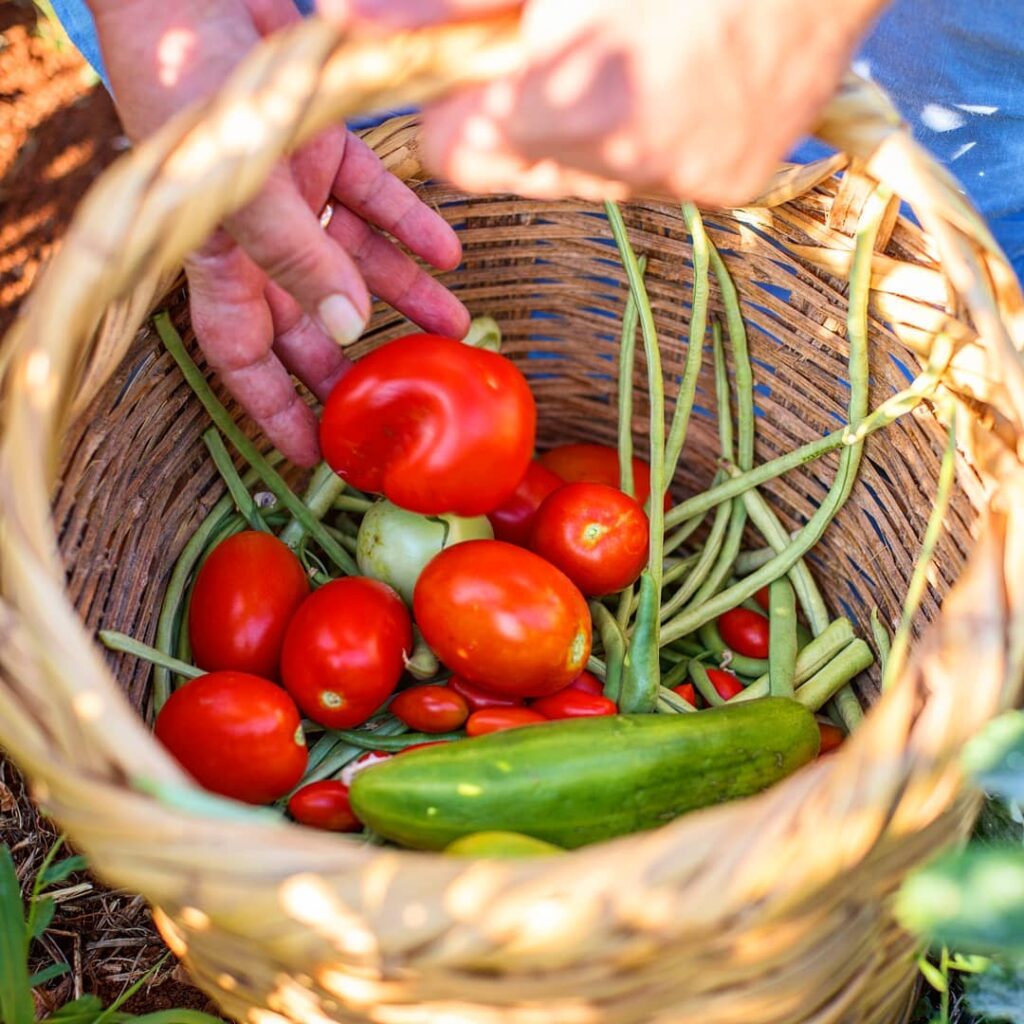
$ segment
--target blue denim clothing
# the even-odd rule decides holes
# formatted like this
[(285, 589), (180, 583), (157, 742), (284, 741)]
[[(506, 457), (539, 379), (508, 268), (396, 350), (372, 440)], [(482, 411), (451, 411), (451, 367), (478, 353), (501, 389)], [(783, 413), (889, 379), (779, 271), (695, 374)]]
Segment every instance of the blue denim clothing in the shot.
[[(894, 0), (860, 50), (855, 67), (883, 86), (911, 125), (916, 137), (953, 171), (987, 220), (1024, 280), (1024, 11), (1019, 0)], [(91, 18), (83, 0), (53, 0), (53, 5), (70, 37), (88, 60), (102, 75), (102, 65)], [(316, 0), (295, 0), (299, 9), (308, 14)], [(799, 149), (800, 156), (811, 155), (810, 146)], [(374, 123), (376, 118), (352, 124)]]

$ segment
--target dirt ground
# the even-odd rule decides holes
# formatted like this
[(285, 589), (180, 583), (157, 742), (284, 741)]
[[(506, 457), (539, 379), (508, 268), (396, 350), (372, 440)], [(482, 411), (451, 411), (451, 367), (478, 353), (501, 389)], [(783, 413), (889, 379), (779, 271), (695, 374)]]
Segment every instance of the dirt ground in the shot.
[[(6, 331), (41, 267), (59, 244), (76, 205), (93, 180), (127, 145), (108, 95), (74, 49), (38, 12), (30, 0), (0, 0), (0, 334)], [(72, 971), (39, 996), (39, 1012), (49, 1013), (67, 999), (92, 992), (108, 1003), (147, 971), (156, 968), (150, 979), (124, 1008), (137, 1013), (182, 1006), (211, 1010), (205, 997), (189, 985), (173, 958), (161, 963), (167, 952), (140, 897), (101, 889), (84, 876), (75, 876), (60, 887), (56, 917), (42, 944), (36, 947), (33, 967), (64, 960)], [(22, 881), (27, 883), (55, 838), (54, 828), (37, 814), (14, 767), (0, 757), (0, 839), (11, 847)]]

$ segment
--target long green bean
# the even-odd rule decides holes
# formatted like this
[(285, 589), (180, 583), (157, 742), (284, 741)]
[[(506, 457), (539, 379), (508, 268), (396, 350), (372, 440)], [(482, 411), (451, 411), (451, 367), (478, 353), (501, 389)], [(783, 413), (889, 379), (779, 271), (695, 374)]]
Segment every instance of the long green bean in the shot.
[(857, 637), (834, 658), (795, 690), (795, 699), (813, 712), (819, 710), (857, 675), (871, 666), (874, 661), (874, 655), (867, 643)]
[[(748, 550), (740, 553), (735, 561), (733, 569), (735, 577), (740, 579), (766, 564), (774, 558), (777, 552), (774, 548), (767, 546), (762, 548)], [(787, 536), (789, 540), (795, 539), (800, 530), (790, 531)]]
[(877, 607), (873, 607), (871, 612), (870, 621), (873, 637), (875, 642), (880, 672), (884, 681), (891, 649), (891, 635), (880, 619)]
[[(636, 335), (639, 322), (639, 310), (635, 295), (631, 289), (626, 298), (619, 351), (618, 374), (618, 451), (620, 478), (620, 489), (626, 494), (634, 497), (632, 420), (633, 410), (633, 378), (635, 363)], [(637, 261), (641, 276), (646, 272), (647, 255), (641, 255)]]
[(216, 427), (210, 427), (202, 434), (202, 439), (210, 454), (215, 466), (223, 479), (238, 511), (245, 519), (251, 530), (267, 533), (272, 532), (266, 523), (252, 496), (249, 492), (235, 466), (220, 434)]
[[(310, 763), (300, 783), (280, 803), (286, 803), (288, 798), (299, 788), (312, 782), (335, 777), (345, 766), (364, 754), (367, 747), (344, 742), (336, 732), (326, 731), (310, 751)], [(375, 730), (361, 734), (370, 737), (394, 737), (408, 732), (408, 726), (389, 715)], [(317, 755), (314, 764), (314, 751)]]
[(659, 615), (658, 590), (650, 571), (645, 569), (640, 578), (639, 599), (636, 622), (624, 657), (620, 697), (617, 705), (622, 713), (637, 713), (652, 712), (655, 708), (660, 680), (660, 666), (658, 637)]
[(691, 713), (696, 712), (697, 708), (671, 689), (663, 686), (659, 690), (656, 709), (657, 713)]
[(688, 664), (688, 670), (689, 676), (696, 689), (708, 704), (713, 707), (725, 705), (726, 701), (717, 691), (708, 674), (706, 667), (698, 659), (692, 659)]
[[(346, 485), (326, 463), (321, 463), (313, 472), (301, 499), (303, 504), (308, 510), (310, 515), (319, 521), (332, 509), (344, 490)], [(280, 539), (292, 549), (296, 549), (306, 532), (305, 528), (299, 520), (293, 517), (279, 535)]]
[(98, 634), (100, 641), (110, 650), (129, 654), (191, 679), (204, 675), (204, 671), (170, 656), (123, 633), (107, 630), (100, 630)]
[[(701, 586), (716, 562), (731, 518), (730, 514), (731, 506), (722, 504), (716, 510), (710, 531), (696, 563), (690, 573), (672, 596), (663, 605), (661, 611), (662, 622), (667, 620), (688, 602)], [(662, 638), (662, 645), (668, 642)]]
[(411, 746), (423, 743), (454, 741), (465, 739), (465, 734), (461, 732), (439, 733), (404, 733), (400, 735), (384, 735), (382, 731), (366, 732), (355, 730), (335, 730), (334, 734), (344, 743), (366, 750), (389, 752), (399, 752)]
[(770, 584), (769, 599), (769, 690), (770, 696), (793, 697), (797, 651), (796, 610), (794, 589), (787, 578), (781, 578)]
[(615, 618), (606, 607), (597, 601), (591, 601), (590, 606), (593, 621), (600, 637), (605, 658), (603, 678), (604, 682), (604, 695), (618, 705), (621, 695), (622, 674), (626, 648), (625, 637)]
[(724, 642), (715, 623), (711, 622), (704, 624), (697, 633), (703, 648), (711, 654), (720, 667), (746, 677), (758, 677), (769, 671), (769, 664), (767, 659), (756, 658), (742, 655), (730, 649)]

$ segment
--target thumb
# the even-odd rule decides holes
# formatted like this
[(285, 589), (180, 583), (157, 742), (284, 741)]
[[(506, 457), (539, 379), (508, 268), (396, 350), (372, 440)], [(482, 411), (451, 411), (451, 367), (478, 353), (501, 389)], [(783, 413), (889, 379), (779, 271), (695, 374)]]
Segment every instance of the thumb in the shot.
[(317, 0), (317, 9), (325, 18), (337, 24), (348, 25), (366, 22), (393, 28), (405, 28), (478, 18), (501, 11), (517, 10), (523, 4), (514, 0)]

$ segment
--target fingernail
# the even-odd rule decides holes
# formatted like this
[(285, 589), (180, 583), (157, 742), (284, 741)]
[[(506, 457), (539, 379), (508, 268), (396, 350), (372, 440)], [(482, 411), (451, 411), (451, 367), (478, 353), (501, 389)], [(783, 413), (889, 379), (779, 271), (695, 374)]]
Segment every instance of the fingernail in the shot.
[(328, 333), (341, 345), (348, 345), (356, 341), (361, 335), (365, 326), (365, 321), (348, 298), (341, 294), (329, 295), (322, 301), (318, 308), (320, 318)]

